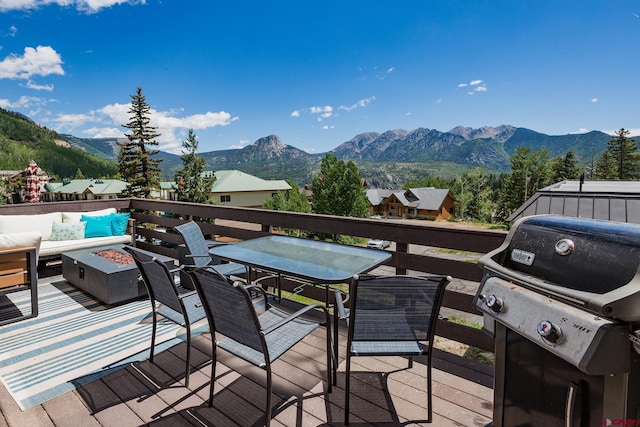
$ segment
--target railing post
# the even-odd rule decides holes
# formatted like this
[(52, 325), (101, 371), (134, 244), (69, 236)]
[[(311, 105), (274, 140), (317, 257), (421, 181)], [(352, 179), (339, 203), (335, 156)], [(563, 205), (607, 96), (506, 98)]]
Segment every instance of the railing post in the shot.
[[(403, 243), (397, 242), (396, 245), (396, 253), (407, 253), (408, 251), (408, 245), (407, 243)], [(407, 272), (406, 268), (404, 268), (396, 267), (396, 274), (401, 275), (405, 275), (408, 273)]]
[(263, 232), (270, 233), (272, 232), (272, 228), (271, 225), (263, 224), (261, 226), (261, 231)]

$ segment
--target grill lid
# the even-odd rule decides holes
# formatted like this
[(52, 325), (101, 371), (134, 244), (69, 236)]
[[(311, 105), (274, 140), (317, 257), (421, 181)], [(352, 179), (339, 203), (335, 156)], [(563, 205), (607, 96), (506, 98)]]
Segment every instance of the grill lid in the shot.
[(640, 265), (640, 225), (549, 215), (522, 218), (515, 223), (501, 246), (480, 259), (479, 263), (486, 271), (520, 284), (588, 307), (607, 316), (628, 320), (640, 321), (640, 280), (638, 276)]

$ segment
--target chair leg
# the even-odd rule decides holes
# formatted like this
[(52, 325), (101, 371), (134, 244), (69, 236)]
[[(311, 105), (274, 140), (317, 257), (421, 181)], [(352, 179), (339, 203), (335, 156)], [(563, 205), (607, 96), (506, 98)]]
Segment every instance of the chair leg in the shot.
[(152, 303), (152, 321), (153, 319), (152, 328), (152, 335), (151, 339), (150, 356), (150, 362), (153, 362), (154, 357), (155, 343), (157, 327), (157, 314), (154, 303)]
[(413, 356), (409, 356), (408, 363), (408, 368), (412, 368), (413, 366)]
[[(185, 381), (185, 387), (189, 388), (190, 369), (191, 347), (191, 333), (190, 324), (187, 318), (185, 324), (186, 328), (186, 334), (187, 338), (186, 343), (187, 347), (186, 354), (186, 360)], [(186, 319), (186, 314), (185, 317)]]
[[(212, 360), (212, 365), (210, 383), (209, 403), (209, 407), (213, 407), (214, 387), (216, 376), (216, 370), (217, 360), (216, 345), (214, 341), (213, 345)], [(215, 336), (214, 339), (215, 341)]]
[(333, 328), (333, 365), (333, 384), (337, 386), (337, 371), (339, 356), (339, 351), (338, 332), (339, 326), (338, 328), (339, 317), (335, 314), (336, 310), (336, 306), (334, 304)]
[(350, 365), (351, 359), (349, 349), (347, 349), (346, 360), (345, 384), (345, 389), (344, 420), (344, 424), (349, 426), (349, 413), (350, 391)]
[(326, 337), (326, 341), (327, 349), (326, 347), (327, 361), (327, 375), (328, 393), (332, 393), (332, 386), (336, 378), (335, 369), (336, 363), (333, 362), (333, 354), (331, 334), (331, 326), (329, 325), (330, 319), (327, 314)]
[(271, 367), (268, 362), (266, 367), (267, 379), (267, 396), (266, 400), (265, 421), (265, 427), (269, 427), (271, 419), (271, 406), (272, 382)]
[(428, 394), (427, 398), (428, 408), (428, 413), (427, 422), (430, 423), (432, 422), (432, 389), (431, 366), (431, 358), (429, 355), (427, 363), (427, 388)]

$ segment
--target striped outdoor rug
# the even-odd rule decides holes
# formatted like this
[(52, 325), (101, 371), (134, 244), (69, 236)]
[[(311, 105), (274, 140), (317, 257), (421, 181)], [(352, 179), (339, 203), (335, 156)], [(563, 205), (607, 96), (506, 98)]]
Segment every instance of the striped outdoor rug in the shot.
[[(111, 371), (148, 357), (152, 324), (150, 303), (147, 299), (116, 306), (107, 306), (60, 279), (55, 282), (40, 284), (38, 290), (39, 316), (0, 327), (0, 379), (23, 410), (41, 403), (95, 379)], [(158, 324), (157, 352), (174, 345), (184, 338), (184, 329), (172, 322), (166, 321)], [(7, 294), (0, 299), (0, 320), (8, 312), (29, 307), (29, 290)], [(199, 326), (194, 334), (205, 329)]]

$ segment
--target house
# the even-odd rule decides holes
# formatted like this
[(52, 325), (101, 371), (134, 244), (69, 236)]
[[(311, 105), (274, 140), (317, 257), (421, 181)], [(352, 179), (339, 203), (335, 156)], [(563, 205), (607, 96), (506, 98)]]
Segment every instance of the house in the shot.
[(521, 206), (506, 219), (510, 222), (526, 216), (546, 214), (554, 214), (575, 217), (634, 223), (640, 223), (640, 181), (595, 181), (565, 180), (539, 190)]
[(237, 170), (223, 170), (215, 172), (216, 180), (212, 186), (209, 199), (218, 204), (225, 205), (243, 207), (261, 207), (264, 202), (273, 197), (276, 193), (292, 189), (285, 180), (265, 180)]
[(73, 180), (65, 179), (61, 182), (50, 182), (44, 185), (42, 192), (44, 201), (90, 200), (97, 199), (113, 199), (118, 198), (119, 194), (126, 188), (128, 184), (122, 180), (108, 179), (79, 179)]
[(449, 189), (438, 189), (431, 187), (424, 187), (405, 190), (371, 189), (367, 190), (367, 196), (371, 204), (371, 215), (381, 215), (387, 217), (415, 218), (426, 219), (442, 219), (446, 220), (454, 215), (454, 208), (455, 200)]
[[(209, 196), (209, 200), (216, 204), (223, 205), (243, 207), (261, 207), (263, 203), (274, 196), (278, 192), (290, 190), (291, 188), (287, 182), (283, 180), (265, 180), (237, 170), (222, 170), (220, 171), (207, 171), (203, 172), (203, 176), (208, 178), (215, 176), (216, 180), (212, 186)], [(163, 199), (172, 200), (177, 200), (177, 183), (163, 182), (161, 185), (161, 194)]]

